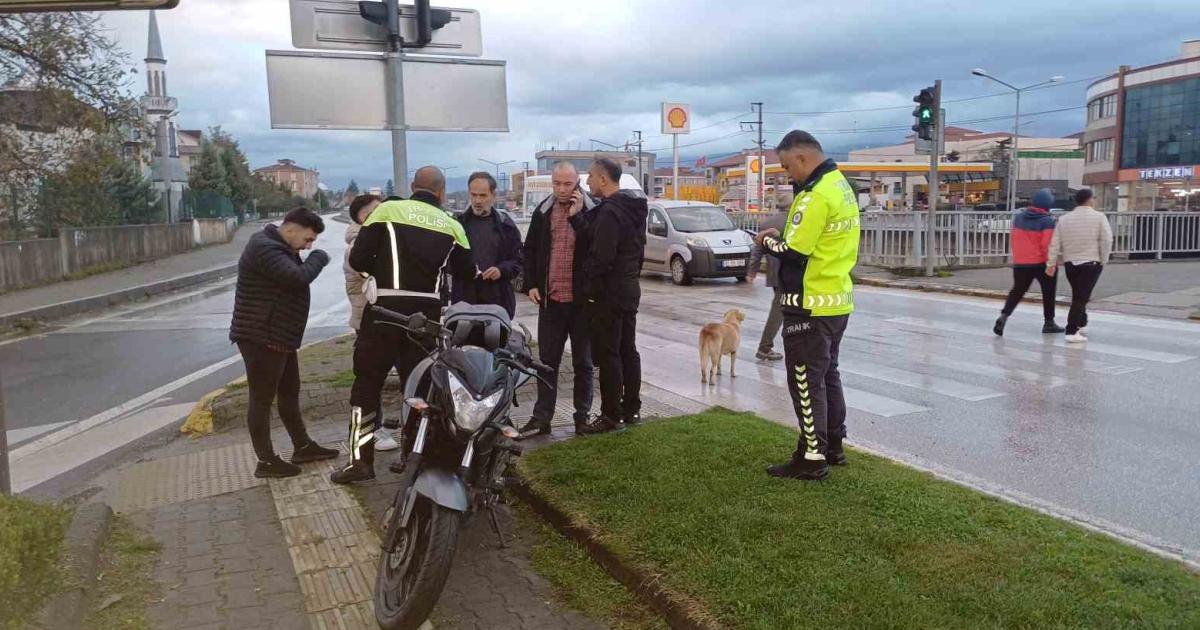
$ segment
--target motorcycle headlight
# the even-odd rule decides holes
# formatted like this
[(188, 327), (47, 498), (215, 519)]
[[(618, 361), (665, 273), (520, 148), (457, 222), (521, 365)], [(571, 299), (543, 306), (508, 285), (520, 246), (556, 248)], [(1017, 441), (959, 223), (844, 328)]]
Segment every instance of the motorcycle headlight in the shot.
[(690, 236), (686, 238), (686, 242), (688, 246), (699, 249), (709, 249), (709, 246), (707, 240), (701, 237)]
[(448, 379), (451, 397), (454, 408), (454, 421), (457, 426), (466, 431), (474, 432), (486, 421), (499, 402), (505, 390), (501, 389), (484, 399), (477, 399), (470, 391), (453, 373), (448, 373)]

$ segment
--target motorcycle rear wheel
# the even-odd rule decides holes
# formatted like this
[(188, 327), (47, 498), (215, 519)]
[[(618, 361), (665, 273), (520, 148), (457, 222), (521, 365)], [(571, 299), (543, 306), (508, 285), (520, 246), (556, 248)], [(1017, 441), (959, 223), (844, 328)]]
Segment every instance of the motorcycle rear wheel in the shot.
[(407, 527), (401, 532), (394, 552), (381, 554), (374, 597), (376, 619), (382, 630), (417, 630), (428, 618), (439, 598), (449, 574), (454, 556), (461, 522), (461, 513), (439, 505), (422, 496), (416, 499)]

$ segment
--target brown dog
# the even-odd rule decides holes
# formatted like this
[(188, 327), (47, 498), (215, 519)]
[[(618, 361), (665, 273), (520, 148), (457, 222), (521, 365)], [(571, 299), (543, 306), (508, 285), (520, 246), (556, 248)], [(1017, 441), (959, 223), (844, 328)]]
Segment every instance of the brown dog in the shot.
[(726, 312), (722, 323), (711, 323), (704, 326), (699, 333), (699, 348), (702, 383), (715, 383), (714, 369), (716, 375), (721, 374), (721, 358), (725, 355), (730, 355), (730, 377), (736, 377), (735, 366), (737, 350), (740, 344), (741, 326), (745, 318), (744, 313), (736, 308)]

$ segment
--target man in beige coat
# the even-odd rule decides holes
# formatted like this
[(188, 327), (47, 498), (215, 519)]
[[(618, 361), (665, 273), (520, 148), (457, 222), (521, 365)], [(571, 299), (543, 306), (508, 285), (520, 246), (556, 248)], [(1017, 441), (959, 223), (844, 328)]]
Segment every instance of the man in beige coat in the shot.
[[(357, 332), (361, 324), (363, 312), (367, 304), (366, 297), (363, 293), (364, 277), (349, 266), (349, 254), (363, 223), (371, 213), (382, 201), (378, 196), (371, 194), (361, 194), (351, 201), (349, 212), (351, 220), (345, 231), (346, 253), (343, 265), (347, 296), (351, 307), (349, 325)], [(381, 428), (376, 433), (375, 449), (384, 451), (397, 449), (399, 445), (386, 430)]]
[(1094, 288), (1111, 254), (1113, 239), (1113, 234), (1107, 217), (1092, 207), (1093, 192), (1088, 189), (1081, 189), (1075, 196), (1076, 208), (1059, 219), (1049, 247), (1046, 275), (1054, 276), (1058, 264), (1065, 264), (1066, 276), (1072, 288), (1072, 304), (1070, 308), (1066, 330), (1066, 341), (1070, 343), (1083, 343), (1087, 341), (1086, 330), (1088, 321), (1086, 308)]

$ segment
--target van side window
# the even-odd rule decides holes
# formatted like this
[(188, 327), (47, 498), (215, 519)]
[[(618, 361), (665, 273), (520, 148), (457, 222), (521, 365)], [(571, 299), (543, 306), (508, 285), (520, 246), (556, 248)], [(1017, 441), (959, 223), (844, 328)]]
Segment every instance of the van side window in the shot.
[(668, 234), (668, 230), (665, 216), (661, 211), (655, 208), (651, 208), (649, 214), (647, 225), (647, 232), (655, 236), (666, 237)]

